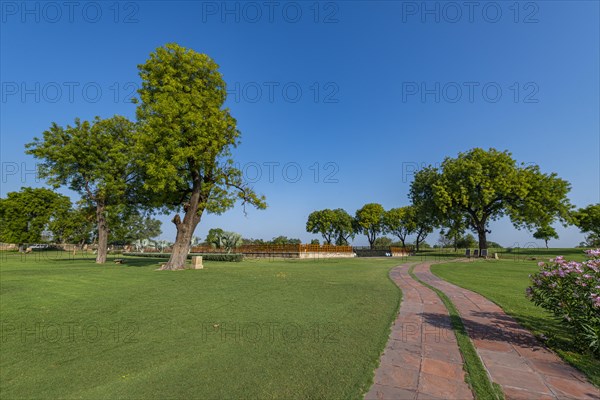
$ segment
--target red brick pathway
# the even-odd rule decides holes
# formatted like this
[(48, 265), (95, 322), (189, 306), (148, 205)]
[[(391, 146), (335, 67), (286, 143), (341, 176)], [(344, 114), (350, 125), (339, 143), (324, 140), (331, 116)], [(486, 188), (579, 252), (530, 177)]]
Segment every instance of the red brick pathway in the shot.
[(452, 301), (460, 313), (466, 328), (479, 354), (493, 381), (501, 385), (507, 399), (600, 399), (600, 390), (588, 382), (583, 374), (564, 362), (556, 355), (539, 343), (531, 333), (523, 328), (512, 318), (505, 314), (501, 308), (483, 296), (451, 284), (437, 277), (430, 272), (430, 263), (416, 265), (415, 275), (423, 281), (443, 291)]
[(412, 279), (408, 274), (408, 266), (400, 266), (391, 270), (390, 277), (402, 289), (402, 303), (379, 367), (375, 372), (374, 384), (364, 399), (391, 399), (395, 400), (410, 399), (473, 399), (473, 395), (464, 380), (463, 361), (451, 325), (448, 313), (444, 305), (434, 292)]

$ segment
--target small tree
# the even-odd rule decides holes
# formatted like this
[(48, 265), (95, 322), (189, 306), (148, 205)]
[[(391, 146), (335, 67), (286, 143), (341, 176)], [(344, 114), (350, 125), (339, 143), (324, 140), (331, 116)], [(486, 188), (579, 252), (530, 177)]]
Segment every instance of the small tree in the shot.
[(347, 213), (344, 209), (339, 208), (334, 210), (335, 218), (335, 229), (336, 245), (348, 245), (351, 239), (354, 239), (355, 235), (354, 226), (354, 220), (351, 215)]
[(50, 229), (57, 243), (72, 243), (77, 244), (81, 249), (87, 243), (91, 243), (91, 239), (94, 229), (94, 223), (95, 219), (94, 210), (84, 206), (70, 209), (50, 223)]
[(556, 231), (553, 227), (549, 225), (545, 225), (537, 229), (533, 234), (534, 239), (544, 240), (546, 249), (548, 249), (548, 241), (551, 239), (558, 239), (559, 237)]
[(326, 245), (331, 245), (336, 231), (336, 215), (333, 210), (327, 209), (312, 212), (309, 216), (306, 225), (307, 232), (315, 234), (321, 234)]
[(339, 208), (334, 210), (326, 209), (312, 212), (309, 216), (307, 221), (306, 228), (307, 232), (317, 234), (321, 234), (324, 240), (324, 244), (330, 245), (335, 241), (335, 245), (346, 245), (350, 238), (354, 238), (353, 219), (345, 210)]
[(120, 212), (116, 211), (109, 214), (108, 220), (112, 227), (109, 233), (109, 242), (112, 244), (130, 244), (137, 240), (147, 239), (151, 239), (159, 236), (162, 232), (161, 228), (162, 222), (153, 218), (149, 215), (144, 215), (136, 210), (128, 209), (123, 206)]
[(380, 204), (374, 203), (370, 203), (365, 205), (360, 209), (356, 211), (355, 220), (355, 232), (366, 235), (369, 242), (370, 248), (373, 248), (377, 236), (383, 232), (385, 228), (384, 226), (383, 219), (385, 214), (385, 210)]
[(234, 249), (242, 245), (242, 237), (240, 234), (233, 232), (224, 232), (222, 235), (222, 239), (223, 249), (224, 247), (228, 254), (229, 253)]
[(584, 208), (580, 208), (577, 212), (574, 213), (574, 221), (576, 226), (584, 233), (588, 234), (584, 243), (583, 244), (587, 246), (600, 246), (600, 203), (596, 204), (591, 204)]
[(463, 248), (467, 249), (468, 248), (472, 248), (478, 246), (478, 242), (472, 234), (467, 234), (467, 235), (460, 238), (456, 243), (457, 248)]
[(223, 229), (219, 228), (211, 228), (208, 233), (205, 242), (212, 246), (216, 248), (221, 248), (222, 246), (222, 237), (225, 232)]
[(383, 220), (386, 231), (398, 237), (401, 242), (403, 247), (406, 247), (406, 242), (407, 236), (413, 233), (416, 228), (415, 221), (411, 212), (411, 208), (407, 206), (408, 207), (394, 208), (386, 212), (385, 212)]
[[(415, 226), (414, 232), (416, 236), (415, 241), (415, 245), (417, 253), (418, 252), (422, 243), (425, 245), (425, 240), (428, 235), (433, 231), (434, 225), (433, 218), (429, 210), (420, 209), (415, 206), (411, 206), (412, 209)], [(432, 246), (427, 245), (428, 247)]]

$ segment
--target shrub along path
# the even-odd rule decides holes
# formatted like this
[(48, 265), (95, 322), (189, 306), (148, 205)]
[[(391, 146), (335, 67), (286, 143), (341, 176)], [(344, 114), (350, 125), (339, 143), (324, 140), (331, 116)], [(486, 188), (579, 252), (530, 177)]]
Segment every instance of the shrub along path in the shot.
[(556, 355), (539, 343), (531, 333), (523, 328), (512, 318), (504, 313), (501, 308), (483, 296), (451, 284), (432, 274), (430, 270), (431, 263), (424, 263), (416, 266), (414, 273), (421, 280), (445, 293), (452, 301), (457, 308), (480, 357), (494, 382), (499, 383), (508, 399), (554, 399), (559, 398), (600, 399), (600, 391), (585, 379), (584, 375), (564, 362)]

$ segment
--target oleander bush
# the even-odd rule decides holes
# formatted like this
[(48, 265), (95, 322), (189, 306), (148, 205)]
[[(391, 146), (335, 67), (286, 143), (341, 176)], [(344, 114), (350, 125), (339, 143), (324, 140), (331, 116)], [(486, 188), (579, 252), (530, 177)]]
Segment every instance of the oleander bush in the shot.
[(587, 261), (579, 262), (566, 260), (561, 256), (551, 259), (549, 263), (539, 262), (540, 271), (530, 276), (532, 284), (527, 289), (527, 295), (533, 303), (549, 311), (565, 325), (574, 335), (574, 343), (580, 350), (589, 351), (596, 355), (600, 355), (600, 249), (586, 251), (589, 257)]

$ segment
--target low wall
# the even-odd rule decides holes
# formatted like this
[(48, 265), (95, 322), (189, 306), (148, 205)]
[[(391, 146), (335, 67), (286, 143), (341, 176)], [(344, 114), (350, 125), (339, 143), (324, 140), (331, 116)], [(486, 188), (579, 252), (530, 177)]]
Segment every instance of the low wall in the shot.
[(352, 252), (304, 252), (299, 254), (299, 258), (303, 259), (310, 258), (308, 259), (329, 258), (351, 258), (357, 256)]

